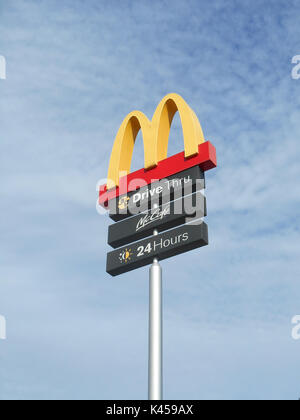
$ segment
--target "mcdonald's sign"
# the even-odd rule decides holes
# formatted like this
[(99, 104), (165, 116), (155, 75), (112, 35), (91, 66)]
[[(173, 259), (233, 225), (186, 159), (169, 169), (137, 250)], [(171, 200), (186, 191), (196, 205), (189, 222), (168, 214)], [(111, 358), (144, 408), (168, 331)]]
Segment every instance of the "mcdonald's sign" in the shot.
[[(133, 219), (125, 220), (131, 216), (146, 212), (145, 220), (158, 220), (161, 214), (157, 208), (165, 209), (165, 205), (189, 194), (199, 197), (199, 191), (205, 187), (205, 180), (204, 173), (217, 165), (215, 148), (209, 141), (205, 141), (202, 129), (198, 119), (194, 112), (181, 96), (174, 94), (169, 94), (162, 99), (155, 111), (151, 122), (141, 111), (134, 111), (127, 115), (123, 121), (117, 133), (111, 154), (106, 184), (101, 186), (99, 190), (99, 204), (108, 210), (111, 218), (120, 224), (120, 231), (117, 226), (110, 230), (109, 244), (126, 244), (126, 229), (128, 229), (128, 242), (142, 236), (129, 231), (134, 225)], [(107, 271), (114, 275), (130, 270), (130, 260), (136, 260), (131, 269), (144, 265), (137, 255), (131, 255), (133, 247), (125, 248), (118, 255), (118, 250), (108, 255), (108, 263), (112, 260), (114, 266), (112, 270), (108, 267)], [(171, 157), (167, 157), (170, 130), (175, 113), (179, 114), (182, 126), (184, 143), (184, 151)], [(135, 142), (139, 131), (142, 132), (144, 151), (144, 164), (142, 169), (134, 172), (130, 171)], [(203, 226), (193, 231), (193, 243), (195, 247), (207, 244), (207, 226), (202, 222)], [(173, 227), (183, 223), (184, 210), (179, 218), (169, 214), (166, 226)], [(185, 250), (193, 249), (193, 245), (189, 245), (188, 233), (184, 231), (181, 241), (184, 245)], [(168, 257), (173, 253), (167, 249), (164, 253), (164, 258)], [(181, 253), (181, 246), (176, 244), (176, 254)], [(158, 223), (162, 232), (167, 229), (162, 223)], [(145, 235), (151, 234), (151, 229), (144, 229)], [(155, 202), (155, 215), (151, 215), (152, 207)], [(204, 213), (202, 198), (201, 204), (202, 217)], [(172, 243), (172, 241), (164, 241), (162, 236), (162, 243)], [(177, 206), (171, 205), (172, 212)], [(197, 231), (202, 238), (197, 238)], [(117, 265), (125, 263), (121, 268)], [(192, 232), (190, 226), (187, 231)], [(112, 235), (116, 231), (116, 238)], [(122, 230), (122, 238), (119, 237)], [(150, 258), (146, 258), (147, 264)]]
[[(216, 150), (210, 142), (205, 142), (201, 126), (197, 117), (194, 112), (178, 94), (169, 94), (163, 98), (157, 108), (151, 122), (141, 111), (133, 111), (125, 118), (120, 127), (115, 140), (110, 160), (107, 178), (107, 184), (100, 187), (99, 204), (106, 207), (110, 200), (135, 189), (134, 180), (139, 179), (149, 184), (155, 180), (162, 179), (189, 168), (198, 165), (205, 171), (216, 167)], [(178, 110), (182, 125), (185, 151), (167, 159), (168, 141), (173, 117)], [(130, 169), (134, 146), (137, 135), (140, 130), (142, 131), (144, 147), (144, 168), (130, 174)]]

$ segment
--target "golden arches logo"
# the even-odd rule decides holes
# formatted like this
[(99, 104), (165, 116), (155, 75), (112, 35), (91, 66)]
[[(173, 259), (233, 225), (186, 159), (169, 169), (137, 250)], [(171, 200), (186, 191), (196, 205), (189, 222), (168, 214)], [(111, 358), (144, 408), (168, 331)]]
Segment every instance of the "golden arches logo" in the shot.
[(144, 148), (144, 167), (148, 170), (156, 167), (160, 161), (167, 158), (169, 135), (174, 115), (178, 112), (180, 116), (183, 132), (185, 151), (185, 157), (187, 158), (198, 155), (199, 145), (205, 142), (201, 126), (196, 115), (182, 97), (176, 94), (169, 94), (162, 99), (155, 112), (151, 122), (141, 111), (134, 111), (127, 115), (119, 129), (114, 144), (110, 160), (108, 175), (107, 189), (111, 189), (119, 185), (119, 180), (120, 174), (125, 175), (130, 173), (131, 164), (134, 146), (136, 138), (140, 130), (142, 131)]

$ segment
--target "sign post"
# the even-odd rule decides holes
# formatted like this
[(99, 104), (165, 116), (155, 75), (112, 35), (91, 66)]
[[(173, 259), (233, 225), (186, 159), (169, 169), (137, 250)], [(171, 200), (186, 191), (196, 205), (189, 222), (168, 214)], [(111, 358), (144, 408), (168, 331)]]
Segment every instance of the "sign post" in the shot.
[[(149, 289), (149, 349), (148, 382), (148, 400), (162, 400), (163, 390), (163, 317), (162, 313), (163, 309), (162, 298), (162, 269), (156, 257), (153, 262), (150, 268)], [(154, 230), (154, 235), (158, 235), (158, 232)]]
[[(163, 400), (163, 323), (162, 270), (159, 261), (208, 245), (208, 226), (202, 219), (207, 215), (206, 200), (202, 192), (205, 187), (205, 172), (217, 166), (216, 150), (210, 142), (204, 140), (202, 129), (195, 113), (179, 95), (169, 94), (158, 105), (151, 122), (142, 112), (134, 111), (125, 118), (117, 134), (112, 152), (109, 166), (107, 184), (100, 187), (99, 194), (99, 204), (108, 210), (109, 216), (115, 223), (108, 228), (108, 244), (114, 249), (108, 253), (106, 271), (112, 276), (117, 276), (150, 264), (149, 277), (149, 345), (148, 368), (148, 400)], [(169, 134), (173, 118), (176, 112), (180, 113), (185, 147), (184, 152), (167, 158), (167, 150)], [(129, 172), (135, 140), (140, 129), (142, 131), (145, 155), (144, 169), (133, 172)]]

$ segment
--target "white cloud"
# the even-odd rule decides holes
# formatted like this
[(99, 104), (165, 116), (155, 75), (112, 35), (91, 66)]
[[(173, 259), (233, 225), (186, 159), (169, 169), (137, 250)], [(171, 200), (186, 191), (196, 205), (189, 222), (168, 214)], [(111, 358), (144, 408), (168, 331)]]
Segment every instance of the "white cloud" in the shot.
[[(113, 139), (124, 116), (135, 107), (151, 117), (159, 100), (167, 93), (175, 91), (182, 95), (198, 114), (206, 136), (217, 147), (219, 167), (207, 175), (208, 218), (210, 246), (163, 263), (165, 292), (166, 393), (169, 397), (246, 398), (297, 398), (295, 368), (299, 361), (297, 350), (290, 336), (290, 319), (299, 309), (299, 188), (298, 184), (299, 152), (299, 85), (290, 77), (291, 67), (290, 59), (299, 46), (298, 3), (270, 2), (258, 8), (256, 2), (236, 6), (219, 1), (200, 6), (198, 1), (175, 2), (170, 10), (167, 2), (105, 3), (92, 0), (84, 8), (80, 1), (42, 2), (16, 0), (1, 6), (1, 51), (9, 61), (10, 77), (0, 85), (1, 126), (0, 163), (1, 221), (0, 311), (10, 319), (10, 337), (1, 356), (5, 361), (1, 385), (0, 398), (133, 398), (146, 396), (147, 322), (147, 268), (112, 280), (104, 272), (108, 220), (95, 212), (95, 184), (99, 178), (105, 177)], [(171, 135), (171, 153), (183, 149), (178, 121)], [(139, 165), (142, 150), (139, 146), (133, 164)]]

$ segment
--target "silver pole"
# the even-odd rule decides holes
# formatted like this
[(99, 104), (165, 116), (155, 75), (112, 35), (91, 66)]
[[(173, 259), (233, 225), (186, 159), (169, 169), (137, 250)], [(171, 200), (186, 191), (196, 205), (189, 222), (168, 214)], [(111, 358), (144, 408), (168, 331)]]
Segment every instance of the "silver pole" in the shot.
[[(149, 293), (149, 350), (148, 395), (148, 400), (162, 400), (162, 384), (163, 380), (162, 367), (162, 310), (162, 269), (157, 259), (155, 258), (151, 267), (150, 268)], [(154, 230), (154, 235), (158, 234), (158, 230)]]

